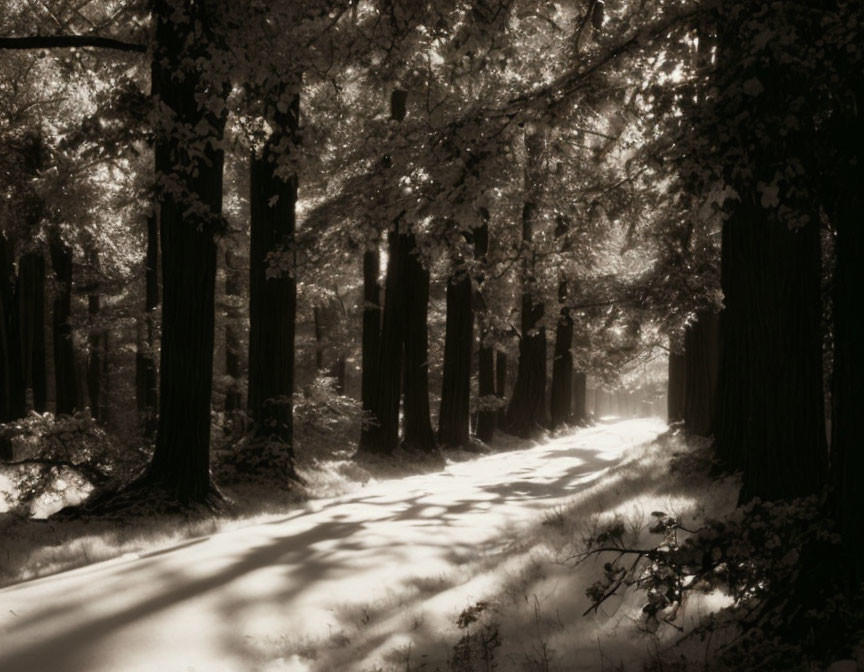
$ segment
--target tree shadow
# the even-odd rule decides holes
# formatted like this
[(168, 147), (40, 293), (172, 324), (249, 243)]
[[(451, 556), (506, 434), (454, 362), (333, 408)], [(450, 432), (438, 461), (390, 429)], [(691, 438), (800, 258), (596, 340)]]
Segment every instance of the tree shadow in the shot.
[[(143, 555), (120, 566), (113, 564), (64, 581), (62, 575), (0, 591), (0, 625), (9, 644), (0, 651), (0, 669), (13, 672), (49, 669), (77, 672), (105, 669), (120, 638), (124, 642), (136, 625), (212, 593), (218, 599), (219, 647), (227, 654), (244, 660), (255, 655), (255, 644), (243, 636), (243, 614), (262, 601), (287, 613), (305, 592), (320, 588), (324, 582), (365, 568), (370, 560), (394, 570), (394, 582), (398, 571), (423, 571), (409, 566), (411, 553), (452, 565), (479, 554), (492, 554), (506, 543), (506, 535), (491, 531), (486, 539), (460, 538), (436, 534), (434, 530), (461, 524), (468, 515), (481, 515), (502, 505), (530, 503), (532, 508), (567, 497), (584, 486), (584, 479), (602, 474), (617, 460), (603, 457), (598, 449), (565, 446), (558, 448), (543, 446), (531, 450), (542, 460), (563, 451), (580, 462), (552, 476), (517, 478), (501, 483), (470, 482), (470, 495), (443, 502), (435, 490), (437, 475), (418, 480), (416, 490), (401, 496), (383, 490), (339, 498), (277, 520), (189, 541)], [(242, 595), (223, 589), (262, 569), (283, 568), (266, 597)], [(237, 546), (245, 535), (259, 543), (236, 554)], [(125, 595), (127, 604), (111, 609), (110, 598)], [(79, 607), (88, 600), (108, 602), (93, 610)], [(393, 537), (403, 524), (414, 534), (408, 538)], [(513, 464), (509, 475), (531, 473)], [(6, 610), (20, 608), (21, 616), (8, 617)], [(229, 554), (219, 542), (208, 548), (207, 541), (228, 542)], [(27, 603), (31, 594), (39, 598), (40, 604)], [(282, 525), (291, 534), (272, 533)], [(455, 476), (470, 480), (471, 474)]]

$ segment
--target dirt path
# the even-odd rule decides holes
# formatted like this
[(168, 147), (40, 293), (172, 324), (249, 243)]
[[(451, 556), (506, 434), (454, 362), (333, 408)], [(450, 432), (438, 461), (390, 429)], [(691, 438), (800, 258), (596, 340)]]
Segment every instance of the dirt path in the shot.
[[(444, 583), (462, 566), (495, 552), (516, 528), (538, 522), (544, 510), (561, 503), (616, 464), (629, 447), (652, 439), (666, 427), (654, 420), (632, 420), (594, 427), (524, 450), (500, 453), (449, 466), (442, 472), (374, 483), (348, 496), (314, 502), (275, 521), (221, 533), (143, 555), (128, 556), (0, 590), (0, 672), (217, 672), (261, 669), (262, 650), (298, 650), (304, 643), (333, 637), (350, 624), (374, 618), (369, 609), (406, 607), (406, 595), (415, 597), (413, 625), (404, 618), (377, 628), (366, 649), (382, 646), (418, 627), (417, 613), (437, 612), (452, 619), (453, 601), (434, 600), (436, 582)], [(304, 670), (308, 668), (289, 654), (276, 670)]]

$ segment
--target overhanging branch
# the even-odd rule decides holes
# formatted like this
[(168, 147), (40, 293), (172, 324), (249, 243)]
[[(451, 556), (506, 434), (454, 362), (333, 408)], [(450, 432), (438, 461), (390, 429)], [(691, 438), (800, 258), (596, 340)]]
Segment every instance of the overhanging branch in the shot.
[(85, 48), (89, 47), (129, 52), (144, 53), (148, 50), (145, 45), (127, 42), (117, 39), (92, 35), (40, 35), (36, 36), (16, 37), (0, 37), (0, 49), (5, 50), (51, 49), (58, 48)]

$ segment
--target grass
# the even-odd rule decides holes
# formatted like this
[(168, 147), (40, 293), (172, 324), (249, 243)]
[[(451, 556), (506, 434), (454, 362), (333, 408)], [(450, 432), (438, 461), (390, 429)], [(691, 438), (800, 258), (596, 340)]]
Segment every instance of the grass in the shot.
[[(645, 632), (638, 619), (644, 597), (631, 591), (607, 602), (597, 615), (582, 616), (590, 605), (584, 590), (600, 577), (602, 560), (575, 565), (571, 559), (585, 548), (583, 542), (600, 525), (616, 518), (624, 521), (628, 543), (649, 543), (653, 537), (645, 529), (655, 509), (677, 514), (691, 530), (707, 517), (720, 516), (736, 507), (738, 484), (735, 479), (711, 480), (705, 442), (685, 441), (681, 435), (671, 433), (632, 452), (629, 458), (564, 505), (538, 512), (538, 524), (511, 532), (503, 551), (473, 558), (450, 573), (418, 580), (389, 595), (387, 601), (360, 610), (371, 617), (359, 617), (356, 606), (335, 615), (340, 642), (304, 640), (302, 647), (288, 640), (261, 650), (262, 669), (313, 672), (348, 670), (363, 672), (465, 672), (465, 661), (458, 662), (452, 652), (465, 633), (456, 625), (460, 611), (479, 601), (486, 603), (480, 624), (470, 627), (494, 628), (501, 641), (494, 653), (497, 672), (549, 672), (638, 670), (681, 636), (673, 629), (655, 634)], [(685, 631), (709, 612), (726, 605), (721, 595), (691, 600), (678, 616)], [(483, 670), (485, 663), (475, 661), (471, 670)]]

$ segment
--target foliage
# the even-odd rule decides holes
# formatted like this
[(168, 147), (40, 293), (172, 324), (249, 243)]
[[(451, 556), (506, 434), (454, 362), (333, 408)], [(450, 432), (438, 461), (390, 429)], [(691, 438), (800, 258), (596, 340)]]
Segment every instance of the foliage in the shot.
[(625, 527), (622, 521), (616, 519), (585, 540), (588, 550), (576, 557), (577, 563), (594, 556), (613, 556), (603, 566), (603, 576), (586, 590), (593, 612), (620, 590), (631, 586), (646, 594), (642, 612), (642, 626), (653, 633), (664, 624), (683, 631), (679, 612), (690, 594), (720, 591), (731, 597), (731, 604), (698, 624), (685, 638), (698, 638), (708, 646), (713, 662), (709, 669), (786, 670), (809, 669), (807, 660), (824, 660), (847, 653), (848, 642), (864, 633), (864, 621), (833, 584), (831, 564), (838, 551), (839, 540), (825, 514), (824, 501), (814, 497), (799, 500), (770, 502), (754, 500), (720, 520), (708, 520), (697, 530), (687, 530), (675, 516), (657, 510), (648, 531), (663, 538), (655, 547), (631, 548), (624, 544)]
[(121, 447), (114, 443), (104, 429), (95, 422), (88, 412), (77, 413), (73, 416), (31, 412), (26, 418), (0, 425), (0, 439), (11, 451), (11, 460), (0, 462), (0, 472), (12, 477), (16, 487), (10, 508), (30, 516), (37, 501), (43, 498), (63, 499), (68, 492), (74, 495), (90, 489), (103, 487), (113, 481), (127, 480), (142, 468), (148, 457), (147, 452), (134, 446)]
[[(493, 619), (489, 617), (489, 613), (492, 609), (492, 605), (482, 600), (462, 610), (456, 622), (457, 626), (464, 634), (454, 646), (449, 664), (450, 672), (492, 672), (498, 668), (498, 664), (496, 660), (496, 651), (502, 644), (499, 629), (499, 624)], [(470, 631), (473, 624), (474, 632)]]

